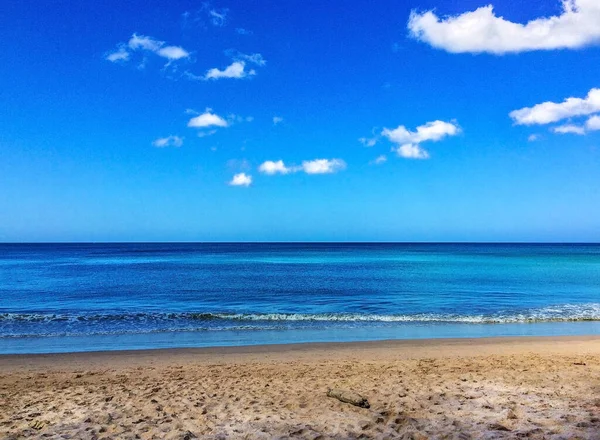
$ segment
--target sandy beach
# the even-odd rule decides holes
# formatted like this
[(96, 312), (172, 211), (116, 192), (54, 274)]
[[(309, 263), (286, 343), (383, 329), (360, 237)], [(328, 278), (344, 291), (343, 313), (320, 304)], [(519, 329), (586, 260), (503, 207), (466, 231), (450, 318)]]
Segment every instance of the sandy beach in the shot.
[[(247, 347), (0, 356), (0, 438), (144, 439), (297, 438), (309, 439), (384, 438), (424, 439), (429, 438), (469, 439), (478, 438), (600, 439), (600, 336), (581, 337), (506, 338), (447, 340), (389, 341), (367, 343), (283, 345)], [(329, 387), (352, 391), (367, 397), (371, 408), (361, 408), (326, 396)]]

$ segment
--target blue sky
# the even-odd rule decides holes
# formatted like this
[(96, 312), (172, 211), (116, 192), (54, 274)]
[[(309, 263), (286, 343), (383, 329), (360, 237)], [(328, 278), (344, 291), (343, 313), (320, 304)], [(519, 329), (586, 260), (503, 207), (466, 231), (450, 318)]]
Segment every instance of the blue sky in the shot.
[(296, 240), (375, 241), (600, 241), (600, 97), (597, 67), (600, 61), (600, 7), (594, 0), (525, 2), (514, 0), (476, 1), (446, 2), (430, 0), (366, 2), (302, 1), (129, 2), (7, 1), (0, 16), (0, 35), (5, 47), (0, 80), (0, 241), (231, 241)]

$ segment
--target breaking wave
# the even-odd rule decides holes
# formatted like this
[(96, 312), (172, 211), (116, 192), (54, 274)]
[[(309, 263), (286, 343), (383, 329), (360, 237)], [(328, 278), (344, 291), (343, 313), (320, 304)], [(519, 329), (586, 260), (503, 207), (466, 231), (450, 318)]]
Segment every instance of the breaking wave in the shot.
[(502, 311), (490, 314), (455, 314), (447, 313), (388, 314), (354, 313), (245, 313), (191, 312), (170, 313), (150, 312), (137, 313), (125, 312), (76, 314), (78, 313), (0, 313), (0, 335), (2, 325), (9, 323), (51, 323), (87, 323), (110, 322), (135, 323), (179, 321), (203, 321), (208, 322), (221, 321), (248, 322), (250, 326), (255, 322), (355, 322), (367, 323), (371, 322), (408, 323), (463, 323), (482, 324), (589, 321), (600, 321), (600, 303), (574, 305), (562, 305), (533, 309), (513, 311)]

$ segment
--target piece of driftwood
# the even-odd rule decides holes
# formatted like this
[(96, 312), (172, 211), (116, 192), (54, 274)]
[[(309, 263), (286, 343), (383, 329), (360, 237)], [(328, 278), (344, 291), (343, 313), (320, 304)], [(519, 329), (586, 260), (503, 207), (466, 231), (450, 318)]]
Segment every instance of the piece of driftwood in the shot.
[(347, 403), (363, 408), (370, 408), (370, 405), (367, 399), (363, 396), (359, 394), (352, 391), (337, 389), (339, 388), (329, 388), (327, 394), (328, 397), (336, 398), (342, 402)]

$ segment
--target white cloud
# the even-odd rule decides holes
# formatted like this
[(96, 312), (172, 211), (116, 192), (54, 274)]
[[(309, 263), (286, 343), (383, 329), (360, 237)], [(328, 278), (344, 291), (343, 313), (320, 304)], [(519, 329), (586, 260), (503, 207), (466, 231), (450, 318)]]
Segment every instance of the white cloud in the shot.
[(456, 136), (461, 130), (459, 126), (453, 122), (447, 122), (436, 120), (417, 127), (416, 131), (412, 132), (402, 125), (394, 129), (384, 128), (380, 134), (398, 146), (392, 149), (401, 157), (411, 159), (426, 159), (430, 157), (428, 152), (420, 146), (420, 143), (430, 141), (435, 142), (439, 141), (448, 136)]
[(303, 161), (301, 165), (293, 166), (286, 166), (282, 160), (274, 161), (266, 161), (259, 166), (259, 172), (270, 175), (279, 174), (285, 174), (301, 172), (308, 174), (328, 174), (340, 171), (346, 168), (346, 163), (340, 159), (314, 159), (316, 160)]
[(203, 78), (207, 80), (211, 79), (230, 78), (245, 78), (245, 77), (254, 75), (257, 73), (253, 70), (247, 71), (245, 69), (245, 62), (241, 61), (235, 61), (230, 65), (223, 70), (219, 70), (218, 68), (213, 68), (207, 71), (206, 75)]
[(225, 119), (211, 112), (208, 108), (204, 113), (194, 117), (190, 119), (188, 123), (188, 127), (199, 128), (204, 128), (213, 126), (220, 127), (227, 127), (228, 123)]
[(412, 132), (406, 129), (406, 127), (402, 125), (392, 130), (384, 128), (381, 134), (393, 142), (398, 144), (409, 143), (413, 143), (418, 144), (427, 141), (438, 141), (447, 136), (454, 136), (460, 132), (460, 128), (454, 123), (436, 120), (417, 127), (416, 132)]
[(567, 124), (555, 127), (554, 126), (551, 130), (555, 133), (560, 134), (570, 134), (585, 135), (585, 128), (581, 126), (570, 124)]
[(362, 137), (357, 140), (361, 143), (366, 147), (372, 147), (376, 145), (378, 141), (378, 138), (376, 137), (370, 138)]
[(212, 130), (206, 131), (202, 131), (198, 132), (197, 136), (201, 138), (211, 136), (213, 135), (218, 131), (214, 129)]
[[(134, 33), (127, 44), (120, 43), (117, 50), (107, 54), (105, 58), (109, 61), (113, 62), (124, 61), (128, 61), (132, 53), (137, 52), (141, 52), (147, 54), (148, 52), (153, 53), (161, 57), (169, 60), (169, 64), (174, 61), (190, 57), (190, 53), (181, 47), (177, 46), (165, 46), (166, 43), (148, 36), (140, 35)], [(145, 64), (145, 58), (139, 66), (143, 68)]]
[(509, 115), (518, 125), (532, 125), (536, 124), (541, 125), (557, 122), (564, 119), (579, 116), (589, 115), (593, 113), (600, 112), (600, 89), (593, 87), (585, 98), (575, 98), (571, 97), (566, 99), (561, 103), (547, 102), (541, 103), (529, 108), (524, 108), (512, 111)]
[(339, 159), (316, 159), (309, 161), (302, 161), (302, 167), (303, 171), (308, 174), (325, 174), (334, 173), (338, 171), (342, 170), (346, 168), (346, 164), (343, 160)]
[(587, 131), (595, 131), (600, 130), (600, 116), (596, 115), (591, 117), (586, 121), (585, 127)]
[(155, 140), (152, 144), (156, 147), (160, 148), (169, 147), (181, 147), (183, 144), (183, 137), (175, 136), (172, 135), (164, 138), (159, 138)]
[(481, 7), (476, 10), (459, 15), (440, 18), (432, 11), (421, 13), (412, 10), (408, 23), (409, 32), (413, 37), (434, 47), (453, 53), (480, 53), (485, 52), (495, 54), (515, 53), (527, 51), (561, 49), (574, 49), (600, 43), (600, 2), (596, 0), (562, 0), (563, 9), (561, 15), (534, 19), (525, 24), (511, 22), (495, 15), (492, 5)]
[(247, 174), (242, 172), (242, 173), (235, 174), (232, 179), (229, 183), (229, 185), (234, 186), (243, 186), (247, 187), (251, 185), (252, 181), (252, 176), (248, 175)]
[(266, 61), (260, 53), (248, 54), (238, 53), (234, 58), (234, 59), (243, 60), (250, 62), (259, 66), (264, 66), (266, 63)]
[(167, 46), (158, 50), (157, 53), (158, 55), (171, 60), (176, 60), (189, 57), (189, 53), (184, 49), (180, 47), (176, 46)]
[(401, 157), (409, 159), (428, 159), (430, 156), (427, 150), (426, 150), (417, 144), (413, 144), (409, 143), (410, 144), (404, 144), (399, 146), (395, 149), (391, 149), (394, 151)]
[(537, 134), (532, 134), (528, 136), (528, 141), (530, 142), (534, 142), (540, 139), (540, 136)]
[(273, 121), (273, 125), (277, 125), (282, 122), (283, 122), (284, 119), (283, 118), (278, 116), (274, 116), (272, 119)]
[(293, 168), (288, 168), (281, 159), (277, 161), (266, 161), (259, 166), (259, 172), (270, 175), (278, 174), (287, 174), (291, 172), (295, 172)]
[(128, 43), (129, 48), (133, 50), (137, 50), (141, 49), (153, 52), (157, 52), (165, 43), (165, 42), (157, 40), (153, 38), (148, 36), (140, 35), (134, 33), (130, 39)]
[(460, 127), (452, 122), (436, 121), (432, 121), (418, 127), (416, 131), (410, 131), (403, 124), (392, 130), (388, 128), (384, 128), (380, 134), (391, 142), (397, 145), (396, 148), (392, 148), (399, 156), (408, 159), (429, 159), (429, 153), (420, 144), (428, 141), (435, 142), (439, 141), (448, 136), (454, 136), (460, 133)]
[(120, 47), (119, 49), (113, 52), (107, 54), (105, 57), (108, 61), (115, 62), (126, 61), (129, 59), (130, 55), (128, 51), (123, 47)]
[(380, 155), (371, 162), (372, 164), (379, 165), (385, 163), (387, 160), (387, 156), (385, 155)]
[(207, 12), (210, 18), (211, 23), (215, 26), (220, 27), (224, 26), (226, 24), (227, 18), (228, 9), (223, 9), (219, 10), (215, 9), (211, 9)]
[(227, 118), (229, 124), (230, 123), (236, 123), (249, 122), (253, 122), (255, 117), (251, 116), (246, 116), (246, 117), (234, 114), (229, 114)]

